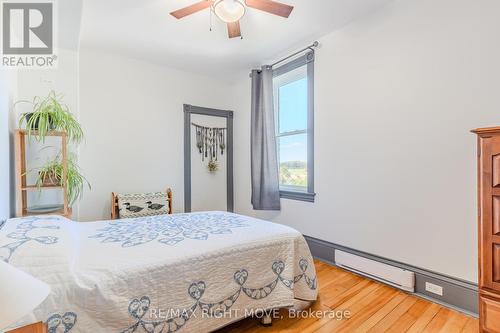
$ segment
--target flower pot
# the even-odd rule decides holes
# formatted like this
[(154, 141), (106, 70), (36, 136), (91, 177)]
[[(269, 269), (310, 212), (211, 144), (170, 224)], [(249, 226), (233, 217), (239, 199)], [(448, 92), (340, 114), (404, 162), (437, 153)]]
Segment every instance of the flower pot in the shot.
[[(49, 118), (49, 126), (50, 130), (54, 130), (55, 129), (55, 125), (51, 116), (49, 114), (48, 120)], [(35, 120), (31, 126), (31, 130), (38, 130), (39, 123), (39, 119)], [(31, 113), (26, 113), (26, 123), (28, 124), (30, 120), (30, 119), (33, 115), (33, 113), (29, 112)]]
[[(60, 184), (54, 172), (49, 172), (45, 174), (42, 181), (42, 186), (59, 186)], [(39, 174), (40, 176), (40, 173)]]

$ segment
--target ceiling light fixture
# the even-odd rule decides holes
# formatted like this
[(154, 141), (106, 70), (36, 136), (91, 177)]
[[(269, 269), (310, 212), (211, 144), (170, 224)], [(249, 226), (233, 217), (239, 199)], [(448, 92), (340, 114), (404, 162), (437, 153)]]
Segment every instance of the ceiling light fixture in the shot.
[(210, 9), (220, 20), (226, 23), (229, 38), (241, 37), (240, 20), (245, 14), (246, 10), (246, 7), (252, 8), (285, 18), (288, 18), (294, 7), (272, 0), (199, 0), (198, 2), (170, 13), (175, 18), (180, 19), (206, 9)]
[(214, 12), (219, 19), (226, 23), (231, 23), (239, 21), (244, 15), (246, 10), (244, 5), (238, 0), (216, 0), (213, 5)]

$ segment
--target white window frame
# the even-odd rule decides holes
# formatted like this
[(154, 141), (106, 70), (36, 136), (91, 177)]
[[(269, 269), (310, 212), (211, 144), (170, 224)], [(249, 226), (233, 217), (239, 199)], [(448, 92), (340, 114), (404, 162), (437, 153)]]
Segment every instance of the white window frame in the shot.
[[(275, 92), (275, 105), (277, 106), (275, 111), (276, 117), (276, 136), (277, 146), (279, 143), (279, 138), (299, 134), (307, 134), (307, 188), (298, 186), (280, 185), (280, 196), (283, 198), (310, 202), (314, 202), (315, 197), (314, 186), (314, 50), (309, 52), (273, 70), (273, 77), (275, 78), (306, 65), (307, 79), (308, 100), (307, 111), (307, 129), (280, 133), (279, 130), (279, 97)], [(279, 146), (276, 151), (279, 155)]]

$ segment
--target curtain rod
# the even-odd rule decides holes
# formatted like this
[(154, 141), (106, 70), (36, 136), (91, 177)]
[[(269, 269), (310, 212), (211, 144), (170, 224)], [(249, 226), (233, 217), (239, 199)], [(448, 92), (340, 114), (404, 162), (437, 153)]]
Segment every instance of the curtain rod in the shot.
[(310, 50), (315, 51), (312, 49), (319, 46), (319, 42), (318, 41), (314, 41), (312, 44), (290, 55), (282, 59), (281, 59), (270, 65), (270, 67), (274, 67), (276, 65), (281, 63), (286, 60), (295, 56), (309, 49)]
[[(285, 61), (286, 60), (291, 58), (307, 50), (315, 51), (314, 50), (313, 48), (315, 48), (319, 46), (319, 42), (318, 41), (314, 41), (312, 44), (290, 55), (277, 61), (269, 66), (271, 68)], [(249, 77), (252, 77), (251, 73), (250, 72)]]

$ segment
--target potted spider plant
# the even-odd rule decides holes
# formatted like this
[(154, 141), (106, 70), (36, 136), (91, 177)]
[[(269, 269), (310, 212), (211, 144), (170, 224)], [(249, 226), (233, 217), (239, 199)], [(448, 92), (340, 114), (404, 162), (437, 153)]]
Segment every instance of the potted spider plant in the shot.
[[(75, 154), (69, 154), (67, 161), (67, 170), (66, 181), (67, 197), (69, 206), (72, 206), (76, 201), (82, 197), (85, 186), (90, 190), (91, 186), (85, 177), (81, 174), (80, 170), (75, 161)], [(42, 186), (63, 186), (64, 168), (61, 159), (61, 155), (59, 154), (52, 160), (50, 160), (40, 167), (30, 171), (37, 171), (38, 174), (35, 185), (37, 186), (39, 191), (41, 191)]]
[(28, 101), (19, 101), (15, 104), (22, 103), (28, 103), (32, 104), (32, 111), (21, 115), (19, 122), (19, 127), (24, 129), (28, 132), (28, 137), (32, 137), (33, 132), (36, 132), (35, 138), (43, 143), (48, 132), (53, 131), (61, 131), (66, 132), (69, 141), (76, 143), (80, 143), (83, 138), (83, 131), (80, 125), (76, 120), (66, 104), (64, 104), (62, 95), (56, 94), (53, 90), (45, 97), (35, 97), (32, 102)]

